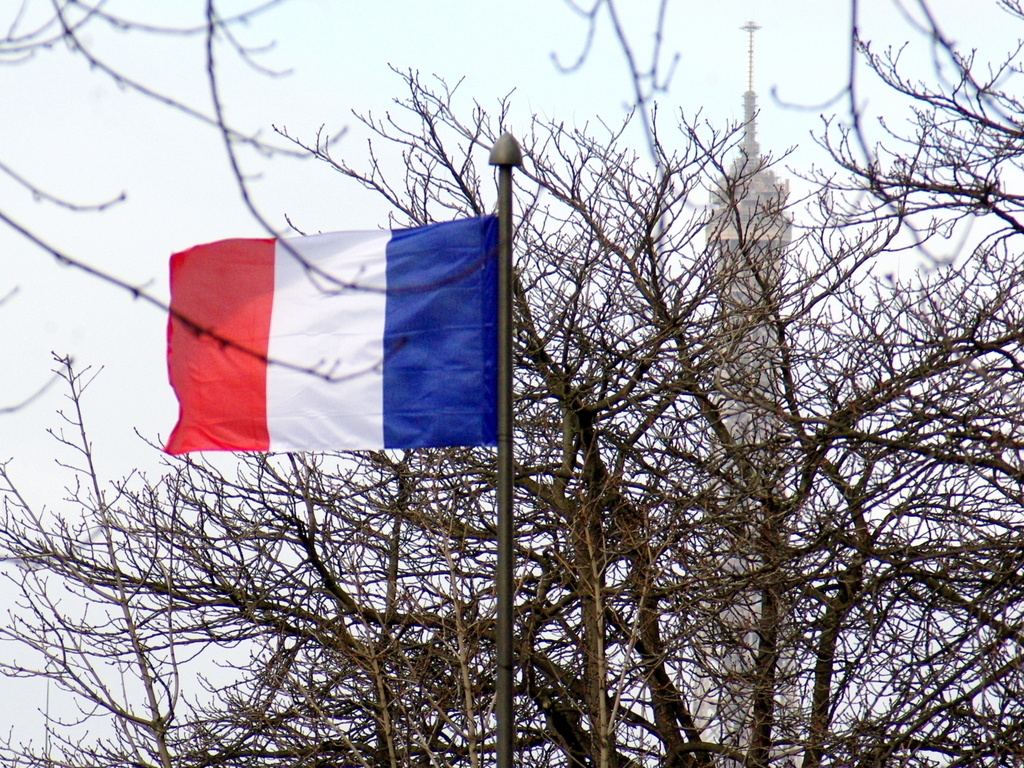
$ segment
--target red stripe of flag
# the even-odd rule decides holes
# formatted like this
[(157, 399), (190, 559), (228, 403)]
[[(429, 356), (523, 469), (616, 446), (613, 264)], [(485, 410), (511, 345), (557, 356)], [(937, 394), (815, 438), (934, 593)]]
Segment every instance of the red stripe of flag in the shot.
[[(179, 421), (164, 450), (172, 454), (218, 447), (231, 450), (267, 451), (269, 447), (266, 413), (266, 361), (274, 290), (275, 241), (234, 239), (198, 246), (171, 256), (171, 315), (168, 325), (168, 373), (180, 403)], [(178, 319), (176, 315), (187, 318), (195, 328)]]

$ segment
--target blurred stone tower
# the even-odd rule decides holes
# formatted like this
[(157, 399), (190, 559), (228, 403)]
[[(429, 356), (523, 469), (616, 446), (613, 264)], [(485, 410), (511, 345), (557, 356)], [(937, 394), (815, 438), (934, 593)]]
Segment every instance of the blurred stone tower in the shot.
[(748, 86), (744, 96), (744, 124), (739, 153), (727, 174), (719, 180), (711, 195), (711, 216), (708, 232), (709, 251), (717, 261), (719, 308), (726, 343), (719, 372), (720, 391), (727, 396), (726, 409), (737, 430), (733, 432), (734, 439), (766, 438), (763, 412), (777, 389), (773, 384), (777, 344), (772, 338), (771, 316), (776, 304), (780, 287), (782, 258), (791, 241), (792, 224), (784, 211), (789, 190), (788, 181), (780, 180), (762, 155), (756, 138), (757, 98), (753, 86), (753, 35), (760, 27), (749, 21), (742, 29), (748, 33)]
[(762, 155), (756, 138), (757, 100), (753, 82), (753, 39), (758, 26), (750, 21), (742, 29), (748, 33), (748, 78), (744, 101), (744, 123), (738, 156), (711, 191), (707, 252), (715, 262), (719, 341), (715, 391), (729, 438), (722, 440), (723, 481), (717, 514), (721, 532), (718, 569), (725, 583), (736, 584), (709, 640), (716, 661), (709, 679), (702, 714), (721, 742), (746, 754), (758, 740), (756, 732), (766, 727), (755, 703), (775, 678), (764, 653), (767, 635), (777, 630), (777, 604), (759, 581), (765, 569), (764, 537), (773, 515), (762, 500), (773, 497), (775, 481), (780, 475), (777, 441), (782, 427), (781, 355), (776, 323), (783, 273), (783, 258), (791, 240), (792, 223), (785, 212), (789, 184), (779, 178)]

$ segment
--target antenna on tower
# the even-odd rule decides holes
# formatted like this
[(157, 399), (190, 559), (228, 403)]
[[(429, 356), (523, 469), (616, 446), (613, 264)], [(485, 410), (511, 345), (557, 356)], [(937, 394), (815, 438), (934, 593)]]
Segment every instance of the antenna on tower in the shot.
[(742, 150), (749, 159), (759, 154), (759, 147), (756, 141), (756, 96), (753, 83), (754, 55), (754, 33), (762, 28), (753, 21), (749, 21), (740, 29), (748, 33), (748, 73), (747, 90), (744, 95), (744, 135)]
[(754, 33), (762, 28), (753, 21), (748, 21), (747, 24), (739, 29), (748, 32), (748, 91), (753, 91), (753, 74), (754, 52)]

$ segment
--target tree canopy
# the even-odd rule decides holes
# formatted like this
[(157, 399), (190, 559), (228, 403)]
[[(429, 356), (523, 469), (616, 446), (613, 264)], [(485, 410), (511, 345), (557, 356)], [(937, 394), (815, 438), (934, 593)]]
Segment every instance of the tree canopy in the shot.
[[(527, 164), (518, 176), (515, 296), (516, 754), (521, 765), (611, 768), (726, 766), (1005, 766), (1024, 762), (1024, 550), (1021, 546), (1024, 292), (1018, 194), (1022, 112), (1008, 80), (1016, 59), (994, 74), (941, 39), (958, 76), (931, 86), (901, 79), (897, 61), (862, 47), (874, 71), (912, 101), (914, 122), (879, 145), (864, 143), (857, 119), (828, 126), (822, 140), (835, 165), (805, 179), (799, 199), (786, 198), (785, 171), (771, 156), (741, 151), (744, 133), (649, 113), (649, 146), (630, 148), (625, 130), (570, 128), (536, 118), (522, 141)], [(0, 551), (16, 563), (22, 602), (0, 634), (27, 647), (19, 661), (0, 662), (6, 675), (45, 675), (81, 702), (80, 719), (110, 721), (90, 738), (55, 726), (45, 750), (9, 736), (1, 749), (9, 766), (480, 766), (494, 751), (494, 456), (485, 449), (244, 456), (230, 473), (200, 458), (175, 460), (158, 479), (130, 478), (105, 488), (93, 468), (82, 406), (88, 373), (59, 365), (70, 395), (65, 441), (80, 451), (75, 495), (82, 520), (56, 520), (29, 507), (5, 466)], [(401, 112), (364, 119), (376, 134), (369, 162), (341, 159), (328, 144), (295, 145), (390, 201), (399, 222), (417, 224), (486, 212), (485, 176), (471, 158), (500, 134), (505, 109), (460, 108), (447, 87), (407, 73)], [(883, 254), (926, 247), (976, 219), (986, 228), (956, 260), (906, 276), (875, 276), (871, 266)], [(376, 158), (400, 152), (407, 163), (397, 178)]]

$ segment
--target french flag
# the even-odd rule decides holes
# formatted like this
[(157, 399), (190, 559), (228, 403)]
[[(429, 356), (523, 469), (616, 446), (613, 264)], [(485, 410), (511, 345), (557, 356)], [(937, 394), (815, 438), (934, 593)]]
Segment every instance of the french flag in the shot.
[(276, 240), (225, 240), (192, 248), (171, 257), (171, 313), (168, 325), (168, 371), (180, 407), (178, 422), (164, 448), (170, 455), (198, 451), (305, 451), (488, 445), (496, 444), (497, 266), (497, 219), (488, 216), (402, 230), (334, 233)]

